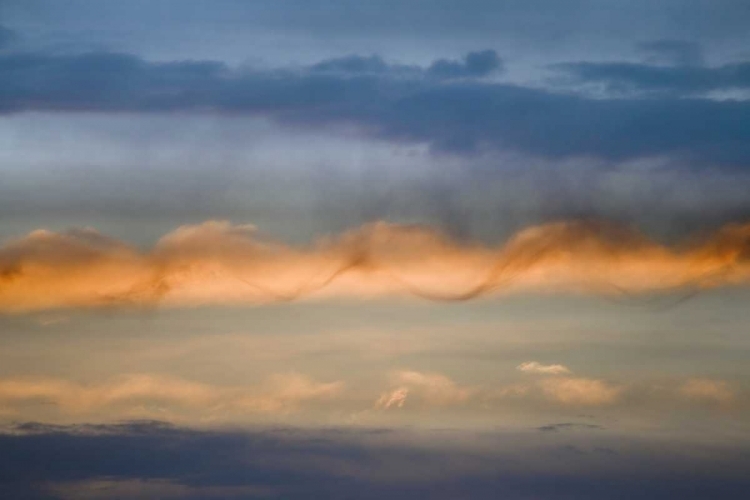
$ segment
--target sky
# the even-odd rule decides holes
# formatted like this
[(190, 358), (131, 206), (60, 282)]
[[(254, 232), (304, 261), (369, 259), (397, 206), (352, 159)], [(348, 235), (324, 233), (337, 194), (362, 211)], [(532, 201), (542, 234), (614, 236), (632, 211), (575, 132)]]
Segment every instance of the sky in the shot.
[(152, 0), (0, 0), (0, 497), (29, 499), (424, 498), (592, 499), (609, 498), (743, 498), (750, 487), (750, 312), (750, 3), (739, 0), (314, 1)]

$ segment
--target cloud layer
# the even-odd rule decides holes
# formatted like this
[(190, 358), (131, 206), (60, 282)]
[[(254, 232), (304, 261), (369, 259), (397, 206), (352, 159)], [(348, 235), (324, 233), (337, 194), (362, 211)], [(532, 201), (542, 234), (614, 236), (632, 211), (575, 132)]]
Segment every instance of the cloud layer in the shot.
[[(283, 69), (234, 69), (219, 61), (186, 61), (150, 62), (131, 54), (102, 52), (66, 55), (31, 52), (0, 53), (0, 76), (5, 84), (0, 92), (0, 113), (35, 111), (136, 112), (195, 112), (263, 116), (284, 124), (306, 127), (353, 127), (367, 136), (399, 142), (428, 143), (435, 150), (466, 153), (488, 150), (517, 151), (554, 159), (590, 156), (613, 160), (672, 155), (684, 161), (744, 167), (750, 160), (750, 103), (681, 98), (684, 92), (671, 93), (657, 100), (627, 99), (594, 99), (542, 89), (501, 83), (491, 78), (502, 68), (502, 60), (492, 49), (468, 53), (462, 60), (438, 59), (427, 67), (389, 64), (377, 56), (349, 56), (322, 61), (308, 66)], [(580, 78), (642, 82), (647, 86), (677, 90), (681, 87), (694, 91), (747, 85), (747, 63), (717, 69), (685, 68), (670, 69), (577, 63), (563, 67)]]
[(0, 434), (0, 494), (8, 498), (46, 499), (171, 498), (204, 498), (364, 499), (429, 497), (439, 499), (462, 498), (562, 498), (662, 499), (743, 498), (748, 486), (746, 440), (712, 442), (688, 441), (665, 442), (658, 438), (609, 435), (606, 430), (578, 428), (578, 432), (478, 433), (455, 431), (421, 432), (331, 428), (310, 431), (291, 428), (245, 431), (192, 430), (156, 422), (131, 422), (114, 425), (51, 426), (31, 423), (19, 424)]
[(50, 405), (59, 418), (65, 420), (82, 416), (106, 420), (116, 416), (120, 418), (169, 418), (173, 421), (210, 422), (215, 420), (228, 421), (255, 416), (271, 415), (278, 416), (298, 411), (301, 406), (334, 400), (342, 394), (345, 385), (342, 381), (320, 382), (296, 373), (281, 373), (269, 377), (263, 383), (245, 387), (212, 385), (159, 374), (136, 374), (122, 375), (111, 380), (85, 384), (50, 378), (20, 378), (0, 379), (0, 400), (3, 416), (25, 414), (24, 409), (36, 405)]
[(680, 247), (667, 247), (652, 241), (632, 229), (608, 223), (575, 221), (528, 227), (499, 247), (455, 240), (430, 227), (374, 223), (335, 236), (322, 238), (309, 247), (293, 247), (264, 238), (254, 227), (213, 221), (193, 226), (183, 226), (161, 238), (153, 248), (145, 252), (86, 228), (62, 233), (39, 230), (7, 243), (0, 251), (0, 310), (7, 312), (76, 307), (132, 305), (140, 306), (262, 303), (331, 296), (360, 297), (403, 294), (439, 301), (462, 301), (494, 293), (526, 290), (587, 292), (625, 300), (647, 292), (674, 292), (685, 298), (699, 290), (721, 286), (745, 284), (750, 276), (748, 266), (749, 226), (730, 224), (710, 235)]

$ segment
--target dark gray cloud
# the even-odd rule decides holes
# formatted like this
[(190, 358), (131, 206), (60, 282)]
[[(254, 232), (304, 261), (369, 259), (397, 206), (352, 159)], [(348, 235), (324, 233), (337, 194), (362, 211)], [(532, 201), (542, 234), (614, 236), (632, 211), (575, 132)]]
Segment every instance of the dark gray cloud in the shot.
[[(155, 64), (127, 54), (101, 53), (62, 56), (33, 53), (17, 53), (0, 56), (0, 75), (4, 83), (0, 93), (0, 110), (6, 113), (35, 110), (166, 112), (189, 111), (266, 116), (280, 123), (317, 129), (328, 125), (353, 124), (369, 136), (403, 142), (428, 143), (437, 151), (469, 154), (484, 150), (518, 151), (552, 159), (591, 156), (614, 161), (669, 154), (685, 161), (707, 164), (747, 165), (750, 160), (750, 103), (664, 96), (657, 99), (595, 99), (488, 81), (480, 78), (500, 67), (500, 60), (493, 51), (470, 53), (462, 62), (438, 61), (426, 70), (406, 72), (402, 66), (390, 67), (377, 57), (334, 59), (310, 67), (282, 70), (233, 70), (216, 61), (179, 61)], [(596, 76), (597, 66), (566, 66), (569, 71)], [(744, 80), (745, 64), (725, 69), (738, 79)], [(690, 85), (677, 76), (672, 79), (675, 85)]]
[(485, 51), (473, 52), (468, 53), (462, 61), (441, 59), (432, 63), (428, 69), (428, 74), (436, 77), (449, 79), (454, 78), (461, 78), (482, 77), (487, 76), (493, 73), (502, 71), (503, 67), (502, 61), (494, 50), (483, 50)]
[(313, 65), (310, 68), (312, 72), (330, 72), (351, 73), (355, 74), (360, 73), (374, 73), (378, 74), (392, 71), (392, 66), (386, 63), (381, 57), (376, 55), (366, 56), (359, 56), (354, 54), (338, 58), (329, 59)]
[[(642, 439), (591, 444), (585, 441), (557, 441), (554, 434), (535, 438), (497, 434), (478, 436), (457, 431), (422, 433), (420, 439), (406, 431), (356, 429), (223, 431), (197, 431), (155, 422), (140, 422), (115, 425), (46, 426), (41, 424), (23, 424), (12, 433), (0, 435), (0, 493), (6, 498), (58, 498), (59, 486), (85, 485), (87, 481), (126, 482), (140, 480), (146, 485), (175, 484), (185, 487), (180, 498), (216, 498), (216, 488), (254, 488), (262, 490), (264, 498), (306, 499), (459, 498), (504, 498), (653, 499), (744, 498), (750, 483), (746, 475), (749, 457), (742, 445), (701, 447), (699, 454), (678, 442), (660, 443), (658, 449)], [(481, 439), (483, 452), (461, 444), (464, 440)], [(99, 485), (100, 498), (107, 498), (106, 489)], [(254, 498), (253, 493), (239, 494), (236, 498)]]
[(656, 94), (656, 96), (678, 96), (702, 94), (710, 91), (746, 89), (750, 88), (750, 63), (746, 62), (727, 64), (715, 67), (705, 67), (684, 65), (670, 66), (620, 62), (606, 63), (579, 62), (556, 65), (555, 68), (564, 72), (580, 82), (603, 84), (608, 92), (620, 94)]

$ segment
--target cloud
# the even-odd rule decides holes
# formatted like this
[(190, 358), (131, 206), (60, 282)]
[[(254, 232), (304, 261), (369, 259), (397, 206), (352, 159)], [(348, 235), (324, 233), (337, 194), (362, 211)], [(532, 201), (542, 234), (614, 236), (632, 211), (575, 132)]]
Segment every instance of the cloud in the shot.
[(333, 400), (340, 396), (344, 388), (344, 382), (318, 382), (300, 374), (276, 374), (255, 387), (216, 386), (158, 374), (136, 374), (124, 375), (102, 382), (83, 384), (60, 379), (40, 378), (10, 378), (0, 379), (0, 400), (4, 407), (23, 413), (25, 406), (37, 404), (50, 405), (66, 416), (99, 415), (137, 416), (141, 418), (162, 417), (166, 414), (172, 414), (176, 419), (191, 418), (225, 419), (261, 413), (280, 414), (296, 411), (301, 405), (311, 402)]
[(375, 403), (375, 408), (378, 409), (386, 410), (392, 407), (397, 408), (402, 408), (406, 401), (409, 391), (408, 387), (400, 387), (389, 392), (383, 393)]
[(402, 370), (392, 374), (392, 380), (398, 387), (383, 393), (376, 401), (374, 407), (379, 410), (387, 410), (393, 408), (403, 408), (409, 395), (421, 403), (431, 406), (448, 406), (466, 403), (477, 391), (468, 387), (461, 386), (446, 376), (438, 373), (428, 373), (409, 370)]
[(361, 56), (354, 54), (343, 57), (328, 59), (312, 65), (309, 70), (312, 72), (350, 74), (385, 74), (400, 69), (406, 71), (410, 70), (416, 73), (420, 72), (420, 68), (416, 67), (402, 66), (397, 66), (386, 63), (381, 57), (376, 55), (366, 56)]
[[(593, 83), (603, 85), (607, 92), (617, 95), (632, 95), (637, 96), (645, 94), (656, 98), (660, 95), (677, 96), (687, 96), (705, 94), (712, 91), (745, 90), (750, 89), (750, 63), (746, 62), (730, 63), (714, 67), (690, 66), (664, 66), (638, 63), (616, 62), (580, 62), (559, 64), (554, 67), (581, 83)], [(742, 114), (738, 106), (737, 111)]]
[(691, 400), (720, 403), (725, 404), (730, 402), (734, 399), (735, 395), (727, 382), (721, 380), (703, 379), (696, 378), (686, 381), (679, 389), (680, 395)]
[(703, 62), (703, 56), (701, 48), (697, 42), (681, 40), (658, 40), (649, 42), (642, 42), (636, 47), (648, 56), (649, 62), (664, 63), (668, 63), (680, 66), (700, 66)]
[[(188, 112), (262, 116), (284, 125), (312, 128), (347, 126), (371, 138), (430, 145), (433, 150), (464, 154), (488, 150), (520, 152), (553, 159), (591, 157), (617, 161), (671, 155), (689, 163), (743, 167), (750, 159), (750, 103), (681, 98), (685, 92), (648, 101), (641, 99), (594, 99), (548, 90), (485, 81), (484, 77), (502, 68), (501, 60), (493, 50), (470, 52), (461, 62), (440, 59), (427, 68), (390, 65), (377, 56), (350, 56), (318, 62), (309, 66), (281, 69), (233, 69), (218, 61), (149, 62), (127, 53), (91, 53), (75, 55), (16, 53), (0, 55), (0, 77), (5, 82), (0, 93), (0, 112), (44, 111), (129, 112)], [(745, 82), (746, 62), (713, 70), (704, 69), (634, 67), (618, 65), (601, 67), (594, 63), (575, 63), (559, 67), (579, 78), (631, 79), (653, 81), (659, 87), (700, 86)], [(716, 77), (702, 74), (713, 71)]]
[(275, 374), (259, 397), (254, 395), (242, 401), (242, 405), (251, 408), (257, 408), (267, 411), (276, 411), (293, 409), (301, 403), (318, 400), (322, 401), (336, 399), (341, 395), (346, 384), (342, 381), (326, 382), (318, 382), (298, 373)]
[(405, 370), (394, 373), (393, 377), (396, 382), (403, 385), (407, 389), (407, 393), (413, 393), (424, 402), (430, 405), (445, 406), (459, 404), (465, 402), (471, 396), (474, 391), (470, 388), (461, 386), (446, 376), (438, 373), (428, 373), (409, 370)]
[(571, 373), (567, 367), (558, 364), (548, 365), (544, 365), (534, 361), (529, 361), (521, 364), (516, 368), (524, 373), (543, 374), (552, 375), (567, 374)]
[(471, 52), (466, 55), (462, 61), (458, 61), (442, 59), (433, 62), (427, 70), (428, 75), (443, 79), (462, 78), (471, 78), (484, 77), (494, 73), (498, 73), (502, 71), (503, 67), (502, 61), (494, 50), (485, 50), (477, 52)]
[(0, 435), (0, 494), (5, 498), (49, 499), (56, 498), (221, 498), (265, 496), (289, 499), (332, 498), (394, 499), (427, 498), (443, 499), (464, 498), (488, 499), (503, 498), (632, 498), (657, 499), (742, 498), (750, 485), (747, 476), (748, 460), (745, 441), (691, 441), (602, 433), (566, 433), (563, 447), (553, 434), (447, 431), (439, 432), (358, 428), (222, 430), (196, 430), (152, 421), (94, 426), (76, 425), (67, 426), (19, 425)]
[(704, 289), (746, 283), (750, 277), (748, 264), (750, 227), (731, 223), (705, 238), (681, 247), (666, 247), (629, 228), (602, 222), (572, 221), (529, 227), (497, 247), (455, 239), (427, 226), (375, 223), (321, 239), (306, 247), (294, 247), (265, 238), (253, 226), (211, 221), (198, 225), (184, 226), (162, 237), (151, 250), (142, 251), (88, 229), (63, 232), (35, 231), (0, 248), (0, 312), (19, 312), (60, 308), (118, 306), (164, 306), (181, 307), (208, 304), (253, 304), (296, 300), (310, 297), (410, 295), (437, 301), (468, 300), (494, 293), (526, 290), (551, 291), (570, 290), (600, 294), (620, 300), (635, 300), (638, 293), (679, 292), (678, 300)]
[(169, 481), (157, 479), (142, 480), (138, 479), (95, 479), (91, 480), (52, 483), (40, 488), (43, 492), (48, 493), (61, 500), (109, 500), (119, 498), (126, 498), (134, 500), (158, 500), (194, 498), (207, 499), (240, 499), (273, 497), (275, 491), (270, 488), (247, 486), (189, 486), (176, 481)]
[(621, 388), (600, 380), (584, 378), (568, 378), (557, 377), (546, 379), (538, 382), (545, 396), (560, 403), (572, 405), (587, 405), (594, 406), (612, 404), (617, 400), (622, 390)]
[(563, 430), (574, 430), (578, 429), (583, 430), (601, 430), (605, 429), (603, 426), (595, 424), (577, 423), (566, 422), (560, 423), (550, 424), (538, 427), (537, 430), (544, 432), (557, 432)]

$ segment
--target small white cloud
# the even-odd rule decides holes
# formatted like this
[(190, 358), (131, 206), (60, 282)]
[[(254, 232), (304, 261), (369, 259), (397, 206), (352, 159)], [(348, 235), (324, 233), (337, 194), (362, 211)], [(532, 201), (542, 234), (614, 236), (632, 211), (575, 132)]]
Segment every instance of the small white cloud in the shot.
[(558, 364), (544, 365), (535, 361), (528, 361), (517, 366), (517, 369), (525, 373), (552, 375), (570, 374), (571, 372), (568, 368), (563, 365)]

